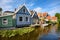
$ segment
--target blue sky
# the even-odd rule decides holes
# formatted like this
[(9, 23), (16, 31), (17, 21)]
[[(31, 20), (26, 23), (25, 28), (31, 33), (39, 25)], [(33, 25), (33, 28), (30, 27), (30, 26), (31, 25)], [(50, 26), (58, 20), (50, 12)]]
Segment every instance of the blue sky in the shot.
[(26, 8), (27, 6), (29, 10), (34, 10), (38, 12), (47, 12), (52, 16), (54, 16), (56, 12), (59, 12), (60, 14), (60, 0), (0, 0), (0, 7), (4, 8), (3, 9), (3, 11), (8, 11), (6, 10), (14, 11), (14, 9), (19, 7), (21, 4), (26, 3)]

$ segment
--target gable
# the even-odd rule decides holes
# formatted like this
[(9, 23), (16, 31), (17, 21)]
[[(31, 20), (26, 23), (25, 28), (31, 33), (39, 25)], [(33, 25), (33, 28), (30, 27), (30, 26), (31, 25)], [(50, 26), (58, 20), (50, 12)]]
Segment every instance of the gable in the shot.
[(33, 17), (34, 12), (32, 9), (30, 12), (31, 17), (32, 15)]
[(38, 16), (36, 12), (35, 12), (33, 16), (33, 18), (38, 18)]
[[(16, 9), (18, 10), (17, 13), (18, 14), (25, 14), (30, 15), (30, 14), (28, 10), (24, 4), (21, 8), (20, 6), (20, 9)], [(24, 11), (25, 11), (25, 12), (24, 13)]]

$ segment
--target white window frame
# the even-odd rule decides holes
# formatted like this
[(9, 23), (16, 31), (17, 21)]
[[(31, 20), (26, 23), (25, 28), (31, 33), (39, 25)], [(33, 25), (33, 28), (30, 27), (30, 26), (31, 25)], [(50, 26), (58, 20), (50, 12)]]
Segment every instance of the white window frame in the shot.
[(26, 9), (25, 8), (25, 12), (23, 11), (24, 9), (22, 9), (23, 14), (24, 13), (26, 13)]
[[(25, 17), (25, 20), (26, 22), (28, 22), (28, 17), (27, 17)], [(26, 19), (27, 18), (27, 21), (26, 20)]]
[(26, 21), (26, 17), (27, 17), (26, 15), (25, 20), (26, 22), (30, 22), (29, 21), (29, 16), (27, 21)]
[[(7, 18), (3, 18), (2, 20), (2, 24), (5, 25), (9, 24), (8, 23), (8, 19)], [(5, 24), (3, 23), (3, 19), (7, 19), (7, 23)]]
[(23, 17), (22, 16), (22, 21), (20, 21), (20, 17), (19, 16), (19, 21), (22, 22), (23, 21)]

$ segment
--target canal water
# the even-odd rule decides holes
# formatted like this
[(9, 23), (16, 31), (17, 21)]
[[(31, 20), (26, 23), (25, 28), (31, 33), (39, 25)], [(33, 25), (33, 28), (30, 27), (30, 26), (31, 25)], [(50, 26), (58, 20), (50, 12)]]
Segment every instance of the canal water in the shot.
[[(44, 32), (39, 38), (39, 40), (59, 40), (60, 33), (56, 31), (58, 31), (57, 28), (58, 30), (58, 26), (56, 25), (51, 25), (51, 26), (45, 29), (47, 32)], [(49, 30), (47, 30), (47, 29), (48, 29)]]

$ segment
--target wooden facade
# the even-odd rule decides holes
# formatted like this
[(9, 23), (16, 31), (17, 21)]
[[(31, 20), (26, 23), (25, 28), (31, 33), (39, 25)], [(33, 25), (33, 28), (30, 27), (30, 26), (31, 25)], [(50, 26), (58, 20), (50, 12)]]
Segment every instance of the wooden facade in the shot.
[(9, 16), (1, 16), (0, 19), (0, 27), (15, 27), (16, 23), (15, 25), (15, 20), (14, 20), (12, 15), (7, 15)]
[(21, 7), (17, 9), (15, 13), (16, 13), (16, 23), (17, 27), (26, 26), (30, 25), (31, 23), (31, 18), (29, 10), (27, 9), (25, 5), (21, 5)]

